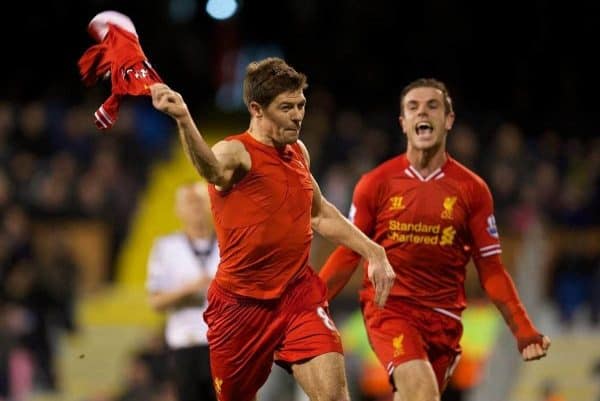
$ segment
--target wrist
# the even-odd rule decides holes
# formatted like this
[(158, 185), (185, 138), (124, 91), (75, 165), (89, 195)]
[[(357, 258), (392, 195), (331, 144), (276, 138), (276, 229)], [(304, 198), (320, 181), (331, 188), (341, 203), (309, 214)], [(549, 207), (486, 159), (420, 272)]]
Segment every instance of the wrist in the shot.
[(373, 259), (380, 258), (384, 256), (385, 256), (385, 250), (383, 247), (378, 244), (374, 243), (372, 243), (367, 249), (365, 255), (362, 255), (367, 259)]
[(181, 116), (176, 117), (175, 119), (177, 124), (179, 128), (186, 128), (195, 124), (189, 112), (187, 112)]

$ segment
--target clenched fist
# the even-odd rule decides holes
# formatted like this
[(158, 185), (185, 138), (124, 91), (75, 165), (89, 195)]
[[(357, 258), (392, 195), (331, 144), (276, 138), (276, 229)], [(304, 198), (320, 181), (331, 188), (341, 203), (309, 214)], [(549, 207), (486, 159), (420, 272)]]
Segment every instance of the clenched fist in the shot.
[(161, 83), (150, 85), (153, 106), (158, 110), (172, 117), (173, 119), (178, 120), (188, 117), (189, 113), (187, 106), (182, 97), (179, 93), (173, 90), (166, 85)]

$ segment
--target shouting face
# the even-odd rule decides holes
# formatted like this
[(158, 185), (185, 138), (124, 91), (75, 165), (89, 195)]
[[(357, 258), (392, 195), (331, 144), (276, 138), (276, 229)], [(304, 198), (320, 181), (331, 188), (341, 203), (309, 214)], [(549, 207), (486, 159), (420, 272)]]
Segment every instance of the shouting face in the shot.
[(416, 87), (408, 92), (402, 100), (401, 109), (401, 114), (399, 118), (403, 131), (406, 134), (409, 148), (422, 151), (435, 150), (440, 148), (445, 148), (445, 144), (447, 132), (451, 129), (454, 121), (454, 113), (446, 110), (444, 99), (444, 94), (441, 90), (431, 87)]

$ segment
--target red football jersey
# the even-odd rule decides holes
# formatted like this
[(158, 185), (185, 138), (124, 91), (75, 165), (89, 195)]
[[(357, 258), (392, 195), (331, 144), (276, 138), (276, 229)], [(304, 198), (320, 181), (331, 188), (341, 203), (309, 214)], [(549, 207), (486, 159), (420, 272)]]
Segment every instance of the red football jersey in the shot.
[(218, 191), (213, 185), (209, 186), (209, 191), (221, 258), (215, 281), (222, 288), (242, 296), (260, 299), (271, 299), (278, 298), (290, 282), (294, 280), (308, 264), (311, 241), (313, 236), (311, 225), (311, 211), (313, 192), (311, 176), (300, 146), (296, 143), (279, 149), (260, 143), (247, 133), (227, 137), (227, 140), (238, 140), (243, 143), (251, 158), (251, 170), (229, 191)]
[[(396, 272), (396, 280), (391, 292), (391, 296), (399, 296), (418, 304), (458, 312), (466, 307), (464, 284), (466, 273), (465, 267), (471, 257), (476, 259), (502, 253), (493, 212), (493, 202), (489, 189), (481, 178), (448, 156), (444, 165), (427, 177), (423, 177), (411, 166), (404, 154), (384, 163), (362, 177), (356, 186), (349, 218), (357, 227), (385, 248), (390, 262)], [(373, 287), (367, 277), (365, 268), (364, 286), (368, 297), (373, 297)]]

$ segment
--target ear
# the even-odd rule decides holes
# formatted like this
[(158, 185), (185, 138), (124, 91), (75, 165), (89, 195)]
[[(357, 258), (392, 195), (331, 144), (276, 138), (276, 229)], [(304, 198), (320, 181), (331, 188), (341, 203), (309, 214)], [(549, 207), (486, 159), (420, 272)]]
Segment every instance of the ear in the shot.
[(263, 110), (262, 106), (255, 101), (251, 101), (248, 108), (250, 113), (252, 117), (261, 118), (262, 118), (263, 114)]
[(445, 123), (445, 127), (447, 131), (450, 131), (452, 129), (455, 119), (455, 114), (453, 111), (446, 116)]
[(398, 119), (400, 127), (401, 127), (403, 133), (406, 134), (406, 130), (404, 126), (405, 121), (402, 115), (399, 115)]

